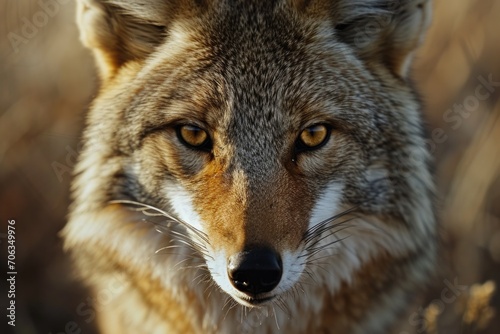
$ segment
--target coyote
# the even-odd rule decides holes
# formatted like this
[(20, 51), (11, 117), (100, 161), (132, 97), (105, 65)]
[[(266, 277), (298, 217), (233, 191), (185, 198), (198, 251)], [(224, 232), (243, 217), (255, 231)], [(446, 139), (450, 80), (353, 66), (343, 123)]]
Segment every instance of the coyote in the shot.
[(429, 0), (78, 0), (77, 18), (83, 44), (93, 51), (101, 81), (101, 90), (89, 110), (81, 154), (75, 172), (69, 221), (63, 232), (65, 247), (73, 257), (79, 274), (95, 295), (98, 325), (102, 333), (386, 333), (392, 329), (418, 291), (425, 286), (435, 266), (438, 239), (433, 196), (432, 160), (426, 147), (419, 98), (409, 78), (414, 51), (421, 43), (431, 17)]

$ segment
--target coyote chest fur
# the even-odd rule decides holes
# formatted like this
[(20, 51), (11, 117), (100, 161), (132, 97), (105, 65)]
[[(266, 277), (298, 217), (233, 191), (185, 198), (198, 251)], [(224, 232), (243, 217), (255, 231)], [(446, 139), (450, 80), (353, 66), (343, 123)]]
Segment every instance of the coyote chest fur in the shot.
[(424, 0), (383, 1), (311, 0), (102, 0), (78, 0), (78, 19), (83, 43), (93, 51), (102, 81), (101, 89), (89, 112), (83, 147), (73, 185), (73, 202), (64, 235), (66, 248), (73, 254), (79, 273), (98, 298), (106, 292), (107, 297), (97, 306), (99, 327), (105, 333), (387, 333), (432, 272), (436, 249), (436, 224), (432, 201), (433, 185), (417, 96), (408, 77), (412, 54), (423, 38), (430, 17), (430, 4)]

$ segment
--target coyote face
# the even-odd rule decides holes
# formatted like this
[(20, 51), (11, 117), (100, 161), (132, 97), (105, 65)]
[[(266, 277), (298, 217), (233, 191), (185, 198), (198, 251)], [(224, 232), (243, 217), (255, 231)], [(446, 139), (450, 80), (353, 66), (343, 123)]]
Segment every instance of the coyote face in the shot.
[(83, 42), (94, 51), (103, 82), (102, 89), (89, 114), (84, 144), (73, 188), (74, 201), (65, 235), (67, 248), (71, 249), (83, 275), (98, 292), (115, 272), (124, 275), (128, 287), (116, 297), (116, 307), (101, 311), (101, 327), (109, 332), (133, 332), (130, 325), (118, 320), (124, 314), (133, 324), (136, 313), (153, 314), (146, 323), (137, 320), (140, 332), (212, 332), (246, 330), (241, 307), (226, 307), (226, 296), (259, 314), (261, 330), (367, 332), (386, 331), (414, 288), (425, 281), (435, 259), (435, 220), (432, 204), (433, 188), (417, 97), (407, 77), (411, 57), (427, 26), (430, 6), (426, 1), (303, 1), (299, 0), (247, 1), (106, 1), (80, 0), (78, 16)]

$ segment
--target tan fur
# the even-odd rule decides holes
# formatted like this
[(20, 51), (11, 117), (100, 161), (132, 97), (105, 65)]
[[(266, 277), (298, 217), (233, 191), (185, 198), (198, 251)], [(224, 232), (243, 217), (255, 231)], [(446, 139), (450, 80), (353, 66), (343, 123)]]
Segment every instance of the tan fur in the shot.
[[(425, 0), (130, 0), (78, 0), (78, 20), (82, 42), (93, 51), (102, 81), (101, 91), (89, 111), (83, 149), (76, 171), (69, 221), (63, 233), (66, 247), (73, 255), (79, 273), (97, 296), (108, 288), (116, 274), (123, 279), (123, 285), (106, 304), (99, 306), (99, 328), (105, 333), (387, 333), (417, 291), (424, 286), (434, 265), (437, 243), (430, 156), (426, 149), (418, 98), (409, 78), (411, 59), (416, 47), (421, 43), (430, 19), (430, 2)], [(272, 250), (279, 259), (282, 273), (275, 289), (247, 297), (228, 276), (231, 257), (261, 247)], [(178, 135), (183, 124), (200, 128), (211, 139), (208, 146), (193, 148)], [(300, 133), (314, 125), (325, 125), (330, 137), (313, 149), (300, 142)]]

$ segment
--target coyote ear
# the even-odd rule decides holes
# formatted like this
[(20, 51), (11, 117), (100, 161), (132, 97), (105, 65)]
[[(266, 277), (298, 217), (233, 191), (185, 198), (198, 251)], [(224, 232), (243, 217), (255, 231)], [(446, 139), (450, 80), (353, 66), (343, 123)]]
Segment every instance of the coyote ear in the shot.
[(106, 80), (112, 77), (122, 65), (133, 60), (142, 60), (154, 51), (164, 38), (167, 32), (167, 26), (180, 9), (178, 5), (181, 0), (78, 0), (77, 21), (80, 31), (80, 37), (84, 45), (92, 50), (95, 56), (101, 77)]
[(378, 61), (385, 65), (394, 73), (402, 78), (407, 77), (415, 49), (421, 44), (431, 20), (431, 0), (376, 0), (364, 1), (352, 0), (338, 1), (345, 4), (338, 8), (338, 19), (335, 23), (336, 29), (341, 39), (352, 46), (362, 58), (368, 61)]
[(431, 19), (431, 0), (291, 0), (295, 7), (317, 18), (326, 19), (333, 23), (337, 34), (340, 40), (352, 46), (358, 55), (367, 62), (375, 61), (383, 64), (398, 76), (406, 77), (415, 50), (421, 43)]

